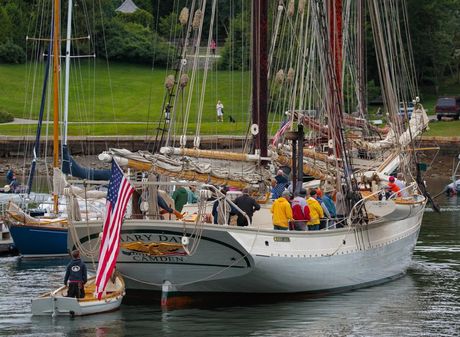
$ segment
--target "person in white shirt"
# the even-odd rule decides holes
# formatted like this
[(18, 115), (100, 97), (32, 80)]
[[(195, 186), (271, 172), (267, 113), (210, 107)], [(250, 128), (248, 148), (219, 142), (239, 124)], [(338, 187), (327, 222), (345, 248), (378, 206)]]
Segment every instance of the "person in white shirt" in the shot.
[(217, 121), (219, 122), (223, 122), (223, 109), (224, 107), (221, 101), (219, 99), (216, 106), (217, 117)]
[(397, 176), (397, 180), (396, 178), (395, 183), (399, 188), (401, 192), (401, 197), (406, 198), (404, 197), (409, 197), (409, 193), (407, 189), (404, 188), (406, 188), (406, 184), (404, 180), (403, 181), (404, 177), (402, 173), (398, 173)]

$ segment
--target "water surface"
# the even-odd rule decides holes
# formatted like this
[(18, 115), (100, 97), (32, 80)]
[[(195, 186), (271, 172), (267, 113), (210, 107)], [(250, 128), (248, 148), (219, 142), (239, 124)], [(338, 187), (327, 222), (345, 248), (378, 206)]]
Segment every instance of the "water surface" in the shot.
[(44, 292), (61, 285), (67, 259), (28, 261), (13, 257), (0, 258), (0, 336), (393, 336), (457, 336), (460, 331), (460, 230), (460, 198), (447, 198), (443, 196), (438, 199), (444, 213), (438, 214), (427, 208), (412, 264), (406, 276), (383, 285), (315, 299), (273, 300), (267, 295), (264, 301), (226, 305), (217, 297), (202, 307), (168, 311), (162, 311), (158, 301), (124, 301), (120, 310), (112, 313), (77, 318), (63, 317), (32, 317), (30, 311), (30, 299)]

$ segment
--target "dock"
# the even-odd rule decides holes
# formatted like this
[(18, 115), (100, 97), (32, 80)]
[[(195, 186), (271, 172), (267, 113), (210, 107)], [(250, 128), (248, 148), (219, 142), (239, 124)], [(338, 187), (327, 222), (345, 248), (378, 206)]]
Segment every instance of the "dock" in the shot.
[[(69, 143), (76, 144), (70, 148), (72, 155), (97, 155), (111, 147), (114, 148), (124, 148), (132, 151), (136, 151), (140, 149), (147, 150), (151, 150), (155, 144), (155, 140), (153, 136), (91, 136), (81, 137), (69, 136)], [(24, 156), (30, 155), (29, 153), (31, 146), (35, 140), (35, 136), (0, 136), (0, 158), (13, 158), (21, 155)], [(202, 136), (200, 148), (210, 150), (241, 149), (244, 145), (247, 139), (245, 136), (229, 135), (214, 135), (212, 136)], [(419, 146), (423, 147), (432, 146), (439, 146), (440, 150), (439, 154), (449, 156), (458, 154), (458, 146), (460, 143), (460, 137), (422, 136)], [(39, 155), (44, 155), (45, 151), (52, 153), (52, 142), (50, 137), (42, 137), (40, 146), (42, 153)], [(193, 146), (193, 135), (187, 138), (187, 146)], [(177, 143), (179, 139), (174, 137), (173, 142)]]

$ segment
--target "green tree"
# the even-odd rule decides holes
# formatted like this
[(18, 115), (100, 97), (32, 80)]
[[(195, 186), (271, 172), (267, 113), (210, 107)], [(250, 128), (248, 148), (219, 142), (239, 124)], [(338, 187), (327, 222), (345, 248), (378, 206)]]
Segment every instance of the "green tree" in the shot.
[(436, 92), (439, 86), (444, 79), (450, 65), (455, 62), (455, 50), (459, 43), (457, 39), (460, 26), (460, 0), (439, 0), (435, 1), (425, 0), (408, 0), (409, 16), (409, 20), (413, 46), (416, 71), (422, 84), (429, 84), (434, 85)]
[(160, 18), (159, 23), (158, 29), (158, 33), (163, 37), (167, 39), (180, 37), (179, 36), (179, 35), (182, 29), (182, 27), (179, 22), (178, 18), (178, 14), (174, 12), (170, 13), (170, 14)]
[(139, 24), (122, 22), (116, 16), (110, 23), (106, 31), (107, 50), (107, 54), (110, 59), (118, 61), (129, 61), (131, 63), (136, 63), (151, 64), (155, 49), (155, 61), (156, 65), (162, 66), (166, 65), (169, 46), (166, 43), (156, 36), (157, 34)]
[(232, 69), (234, 70), (249, 69), (250, 63), (250, 47), (249, 43), (251, 36), (250, 26), (249, 13), (243, 11), (230, 21), (230, 31), (220, 54), (221, 58), (219, 62), (219, 69), (229, 70)]
[(25, 58), (24, 46), (25, 40), (22, 35), (24, 31), (23, 27), (24, 23), (23, 15), (20, 10), (17, 3), (11, 2), (7, 2), (4, 6), (0, 7), (0, 62), (7, 63), (20, 63), (24, 62)]
[(127, 23), (133, 23), (141, 25), (144, 27), (148, 28), (152, 28), (153, 16), (153, 15), (146, 11), (142, 9), (138, 9), (133, 13), (123, 13), (117, 12), (116, 17), (121, 21)]

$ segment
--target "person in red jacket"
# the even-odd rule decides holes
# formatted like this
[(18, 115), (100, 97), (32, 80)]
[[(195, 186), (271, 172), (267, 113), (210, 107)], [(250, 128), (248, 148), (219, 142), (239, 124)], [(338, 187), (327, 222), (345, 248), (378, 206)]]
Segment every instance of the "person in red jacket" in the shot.
[(390, 176), (388, 186), (391, 191), (391, 192), (394, 196), (395, 193), (399, 198), (401, 196), (400, 189), (395, 182), (395, 178), (392, 176)]
[(306, 189), (301, 189), (298, 196), (295, 197), (291, 202), (292, 211), (293, 215), (294, 223), (292, 229), (296, 230), (305, 231), (306, 229), (306, 224), (310, 219), (310, 211), (308, 205), (306, 201)]

